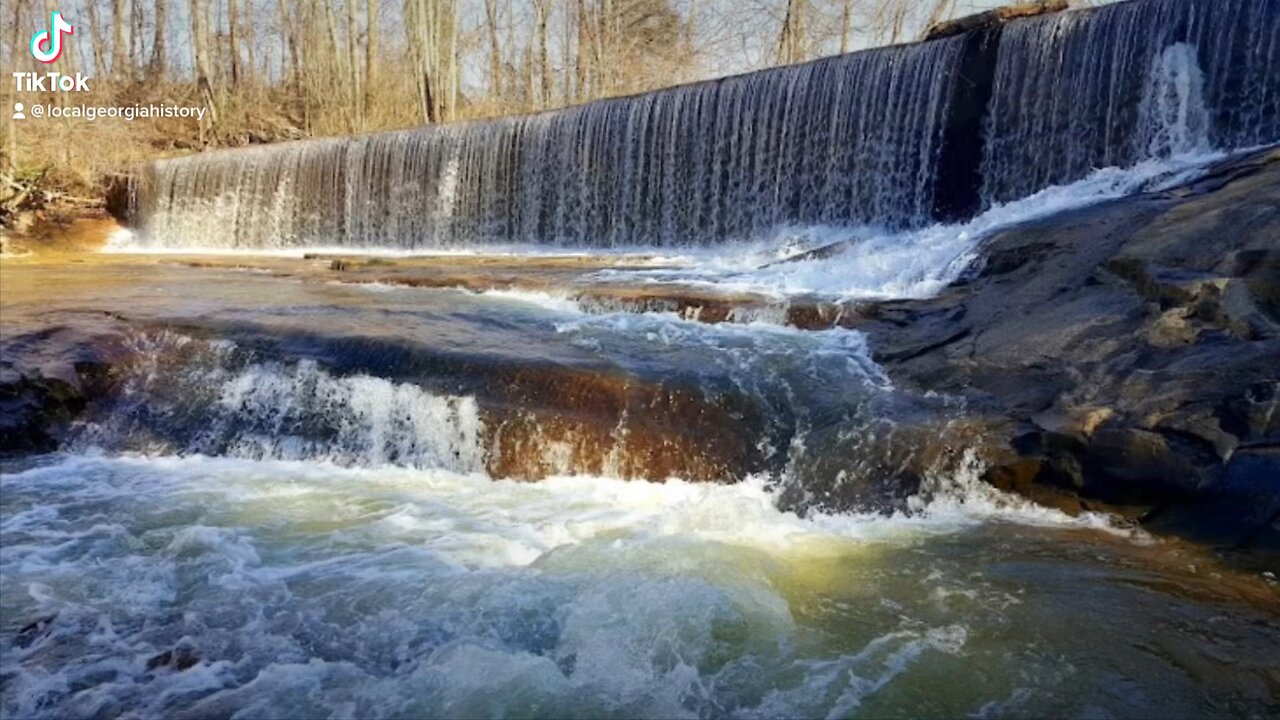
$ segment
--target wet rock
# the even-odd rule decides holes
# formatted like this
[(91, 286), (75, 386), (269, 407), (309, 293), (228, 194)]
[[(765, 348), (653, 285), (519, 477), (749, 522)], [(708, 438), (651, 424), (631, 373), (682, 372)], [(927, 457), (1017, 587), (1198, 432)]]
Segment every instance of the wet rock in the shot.
[(5, 253), (21, 257), (33, 255), (59, 255), (98, 251), (107, 244), (113, 235), (122, 229), (122, 225), (104, 210), (95, 208), (67, 212), (61, 211), (40, 212), (18, 224), (17, 231), (10, 234)]
[(749, 399), (729, 394), (718, 396), (672, 382), (654, 383), (618, 375), (538, 368), (511, 374), (482, 398), (485, 421), (486, 470), (493, 477), (533, 480), (559, 474), (583, 473), (660, 481), (673, 477), (697, 481), (731, 482), (764, 468), (764, 459), (756, 442), (763, 430), (761, 411)]
[(1177, 500), (1193, 496), (1196, 490), (1208, 480), (1204, 468), (1206, 457), (1172, 445), (1169, 438), (1156, 432), (1130, 427), (1117, 427), (1102, 430), (1093, 437), (1083, 452), (1089, 471), (1084, 489), (1112, 501), (1122, 502), (1153, 498), (1164, 500)]
[(104, 210), (118, 222), (125, 225), (135, 222), (135, 218), (130, 215), (131, 198), (133, 189), (133, 176), (125, 173), (110, 173), (102, 180)]
[(168, 668), (178, 671), (184, 671), (200, 663), (201, 659), (193, 648), (180, 643), (177, 647), (163, 651), (149, 658), (146, 664), (147, 670), (151, 671)]
[(1076, 493), (1060, 488), (1056, 483), (1044, 481), (1045, 474), (1055, 471), (1047, 466), (1048, 462), (1045, 458), (1020, 457), (1006, 463), (990, 465), (984, 473), (982, 479), (989, 484), (1003, 491), (1023, 496), (1042, 506), (1053, 508), (1074, 516), (1087, 509), (1091, 509)]
[(1236, 548), (1247, 547), (1280, 553), (1280, 458), (1280, 448), (1268, 447), (1237, 452), (1219, 478), (1196, 496), (1194, 503), (1168, 504), (1162, 507), (1148, 519), (1148, 526), (1157, 529), (1168, 529), (1205, 543)]
[(71, 384), (58, 379), (39, 376), (29, 377), (4, 368), (0, 370), (0, 456), (53, 451), (57, 447), (56, 428), (69, 422), (83, 410), (86, 404), (84, 396)]
[[(759, 442), (765, 431), (767, 410), (732, 386), (706, 387), (694, 376), (636, 375), (589, 355), (565, 354), (558, 363), (516, 354), (468, 353), (404, 338), (325, 333), (323, 327), (292, 332), (238, 322), (151, 323), (138, 320), (113, 330), (66, 325), (15, 336), (5, 341), (5, 364), (0, 370), (0, 449), (12, 456), (56, 450), (66, 444), (87, 443), (112, 451), (243, 453), (245, 435), (275, 431), (258, 416), (227, 418), (219, 401), (221, 384), (254, 363), (280, 363), (278, 370), (310, 387), (315, 375), (297, 375), (299, 362), (312, 363), (331, 377), (370, 376), (419, 387), (429, 393), (472, 397), (477, 404), (484, 468), (492, 477), (535, 480), (553, 475), (581, 473), (660, 481), (673, 477), (706, 482), (731, 482), (764, 469), (765, 458)], [(327, 394), (309, 398), (303, 386), (289, 423), (290, 438), (308, 448), (341, 445), (341, 417), (329, 412)], [(413, 449), (392, 443), (384, 460), (402, 460), (396, 453)]]
[(981, 211), (982, 168), (987, 135), (985, 123), (994, 88), (1001, 32), (997, 25), (988, 22), (988, 26), (966, 33), (954, 81), (948, 97), (949, 117), (943, 130), (933, 186), (933, 217), (940, 222), (956, 222), (975, 216)]
[(1258, 542), (1273, 524), (1270, 500), (1280, 496), (1280, 477), (1268, 452), (1280, 444), (1280, 240), (1280, 150), (1271, 149), (1224, 161), (1201, 179), (1172, 190), (1130, 197), (1054, 216), (1000, 232), (985, 241), (983, 260), (960, 282), (934, 299), (861, 306), (850, 324), (869, 333), (875, 356), (903, 386), (953, 393), (1014, 422), (1018, 433), (1009, 439), (1020, 459), (990, 474), (993, 483), (1035, 497), (1043, 485), (1076, 494), (1082, 503), (1103, 502), (1137, 509), (1159, 528), (1229, 545)]
[(28, 648), (50, 633), (57, 616), (56, 613), (43, 616), (27, 624), (20, 628), (15, 638), (15, 644), (20, 648)]
[(838, 512), (893, 512), (907, 509), (909, 499), (927, 490), (930, 479), (948, 479), (970, 471), (974, 460), (999, 463), (1014, 456), (1001, 440), (1008, 430), (1003, 419), (963, 414), (956, 409), (917, 407), (914, 413), (877, 408), (875, 413), (890, 412), (895, 417), (855, 420), (845, 419), (805, 432), (802, 448), (792, 448), (778, 498), (781, 508), (801, 512), (817, 509)]
[(0, 345), (0, 457), (48, 452), (57, 448), (69, 425), (83, 413), (92, 400), (107, 393), (112, 381), (110, 371), (115, 361), (124, 354), (119, 336), (108, 327), (110, 319), (99, 321), (89, 320), (82, 324), (69, 324), (4, 338)]

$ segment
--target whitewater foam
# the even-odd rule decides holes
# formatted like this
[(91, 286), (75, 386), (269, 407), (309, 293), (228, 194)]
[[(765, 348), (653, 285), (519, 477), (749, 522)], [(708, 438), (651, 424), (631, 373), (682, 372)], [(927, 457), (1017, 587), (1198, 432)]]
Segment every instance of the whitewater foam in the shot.
[[(127, 454), (111, 456), (92, 454), (54, 456), (40, 466), (4, 476), (10, 489), (44, 488), (95, 502), (155, 493), (185, 497), (188, 492), (247, 508), (262, 506), (300, 513), (339, 527), (353, 521), (385, 541), (407, 533), (435, 535), (438, 554), (466, 567), (525, 566), (544, 559), (556, 549), (605, 538), (642, 543), (684, 537), (771, 552), (812, 550), (829, 543), (900, 542), (934, 534), (961, 531), (991, 520), (1043, 527), (1104, 529), (1127, 535), (1132, 531), (1108, 524), (1104, 516), (1089, 514), (1076, 517), (1035, 505), (981, 483), (974, 469), (949, 478), (932, 478), (930, 488), (911, 503), (908, 513), (809, 513), (803, 516), (777, 509), (772, 483), (758, 475), (727, 486), (678, 480), (650, 483), (583, 475), (550, 477), (537, 483), (490, 479), (482, 474), (388, 466), (350, 467), (325, 461), (257, 460), (226, 457)], [(179, 529), (167, 546), (172, 551), (212, 547), (239, 564), (256, 565), (256, 551), (231, 531), (196, 524)], [(63, 523), (55, 504), (6, 517), (0, 524), (3, 532), (30, 532), (34, 527)], [(68, 538), (122, 533), (122, 524), (101, 524), (65, 534)], [(104, 475), (111, 481), (97, 487), (85, 478)]]
[[(600, 270), (594, 277), (614, 281), (630, 279), (659, 283), (690, 285), (721, 291), (759, 294), (783, 299), (798, 296), (816, 296), (840, 301), (931, 297), (956, 280), (977, 259), (982, 241), (1007, 228), (1144, 191), (1154, 191), (1190, 181), (1226, 154), (1197, 149), (1193, 152), (1143, 162), (1130, 168), (1103, 168), (1080, 180), (1066, 185), (1049, 187), (1021, 200), (996, 205), (967, 222), (952, 225), (937, 224), (916, 230), (894, 232), (868, 227), (816, 227), (780, 229), (773, 239), (730, 253), (715, 249), (692, 253), (696, 260), (692, 267), (626, 271)], [(812, 252), (822, 257), (806, 258)]]
[(73, 446), (90, 449), (102, 447), (162, 453), (206, 454), (265, 459), (306, 459), (372, 466), (386, 464), (476, 472), (484, 469), (483, 425), (478, 405), (473, 397), (433, 394), (416, 385), (360, 374), (334, 376), (309, 359), (290, 363), (257, 361), (253, 354), (228, 341), (200, 341), (176, 332), (140, 334), (131, 339), (135, 352), (133, 362), (121, 370), (120, 401), (80, 425)]
[[(0, 518), (0, 569), (6, 618), (48, 618), (19, 642), (11, 627), (0, 635), (4, 712), (21, 717), (114, 714), (126, 709), (163, 716), (359, 715), (363, 717), (544, 714), (559, 716), (708, 717), (845, 716), (880, 702), (918, 698), (918, 682), (951, 675), (978, 653), (986, 671), (1034, 683), (1019, 672), (1039, 665), (1037, 650), (1004, 639), (1009, 628), (1046, 611), (1031, 580), (1027, 596), (1008, 579), (1007, 545), (982, 535), (1029, 521), (1039, 527), (1082, 528), (1078, 521), (1033, 514), (1010, 502), (992, 513), (969, 501), (936, 513), (929, 503), (914, 515), (798, 515), (777, 510), (769, 485), (759, 477), (734, 485), (635, 483), (601, 477), (556, 477), (533, 485), (441, 470), (342, 467), (329, 463), (225, 458), (59, 455), (0, 478), (5, 513)], [(1002, 682), (990, 691), (947, 695), (948, 714), (965, 714), (1011, 692)], [(1043, 532), (1018, 538), (1013, 547), (1042, 541), (1046, 552), (1059, 540)], [(180, 671), (164, 663), (179, 648), (195, 665)]]

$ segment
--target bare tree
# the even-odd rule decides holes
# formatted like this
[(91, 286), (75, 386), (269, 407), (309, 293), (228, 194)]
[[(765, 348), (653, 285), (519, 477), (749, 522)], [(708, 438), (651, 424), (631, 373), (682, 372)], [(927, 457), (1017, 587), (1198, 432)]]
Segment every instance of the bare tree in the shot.
[(849, 39), (851, 28), (851, 20), (852, 0), (842, 0), (841, 7), (839, 53), (842, 54), (849, 52)]
[(136, 70), (144, 66), (143, 59), (147, 21), (144, 0), (131, 0), (131, 12), (132, 28), (130, 34), (129, 60), (127, 70), (129, 76), (133, 77)]
[(366, 31), (363, 111), (365, 116), (370, 115), (373, 111), (374, 92), (376, 87), (377, 79), (378, 31), (378, 0), (366, 0)]
[(786, 64), (801, 62), (806, 59), (805, 24), (805, 16), (806, 4), (805, 0), (787, 0), (784, 18), (778, 41), (777, 58), (778, 63)]
[[(166, 47), (168, 8), (168, 0), (155, 0), (155, 15), (154, 20), (155, 24), (151, 59), (149, 64), (148, 73), (154, 78), (163, 78), (167, 73), (167, 58)], [(87, 0), (91, 8), (94, 0)]]
[(490, 94), (495, 97), (501, 97), (504, 89), (502, 61), (497, 14), (497, 0), (484, 0), (484, 5), (488, 43), (488, 89)]
[(548, 51), (548, 26), (550, 10), (550, 0), (533, 0), (537, 71), (539, 82), (536, 107), (540, 109), (549, 106), (551, 98), (551, 70)]
[(236, 87), (240, 84), (242, 77), (241, 61), (239, 43), (239, 28), (237, 0), (228, 0), (228, 38), (230, 74), (232, 87)]
[(405, 0), (403, 8), (408, 49), (415, 79), (414, 83), (422, 121), (426, 123), (434, 123), (439, 121), (437, 93), (435, 86), (434, 59), (438, 54), (435, 48), (433, 13), (429, 0)]
[(127, 64), (127, 51), (125, 31), (125, 0), (111, 0), (112, 12), (112, 62), (111, 73), (120, 76)]

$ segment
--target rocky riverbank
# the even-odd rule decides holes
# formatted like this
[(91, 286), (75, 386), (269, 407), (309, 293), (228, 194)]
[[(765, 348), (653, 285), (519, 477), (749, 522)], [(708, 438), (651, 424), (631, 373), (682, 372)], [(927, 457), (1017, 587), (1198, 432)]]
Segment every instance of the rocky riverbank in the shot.
[(992, 483), (1032, 495), (1069, 493), (1087, 503), (1102, 502), (1141, 518), (1144, 524), (1220, 545), (1280, 547), (1280, 151), (1271, 149), (1221, 163), (1199, 180), (1166, 191), (1135, 196), (1055, 216), (998, 233), (983, 244), (981, 260), (966, 278), (934, 299), (894, 301), (862, 306), (855, 325), (869, 334), (875, 357), (899, 383), (969, 398), (971, 410), (1011, 425), (1006, 456), (987, 475)]

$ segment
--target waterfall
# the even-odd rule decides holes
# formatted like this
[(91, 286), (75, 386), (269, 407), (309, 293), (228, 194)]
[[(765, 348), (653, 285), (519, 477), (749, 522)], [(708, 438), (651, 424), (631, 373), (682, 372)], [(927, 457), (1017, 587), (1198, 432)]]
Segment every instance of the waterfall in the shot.
[(1211, 145), (1208, 135), (1210, 121), (1203, 97), (1204, 78), (1198, 63), (1194, 47), (1186, 43), (1178, 43), (1170, 46), (1155, 59), (1139, 110), (1139, 122), (1135, 146), (1136, 153), (1153, 158), (1160, 158), (1203, 151)]
[(992, 97), (987, 113), (982, 198), (986, 206), (1021, 198), (1045, 187), (1074, 181), (1103, 166), (1129, 166), (1146, 159), (1213, 146), (1224, 150), (1280, 141), (1280, 3), (1271, 0), (1137, 0), (1086, 12), (1073, 12), (1012, 22), (1002, 30)]
[(1280, 141), (1280, 3), (1275, 0), (1136, 0), (1106, 7), (1017, 20), (996, 28), (915, 45), (879, 49), (528, 116), (208, 153), (151, 163), (135, 185), (133, 214), (144, 246), (268, 249), (345, 246), (406, 250), (525, 244), (607, 247), (690, 246), (765, 239), (783, 227), (872, 225), (904, 230), (964, 219), (980, 210), (1084, 177), (1094, 170), (1211, 147), (1227, 149)]
[(753, 237), (779, 225), (851, 221), (905, 226), (927, 223), (933, 202), (934, 170), (960, 38), (912, 47), (890, 48), (529, 116), (215, 153), (153, 163), (141, 212), (148, 241), (156, 245), (266, 248), (315, 245), (361, 245), (408, 249), (491, 243), (558, 243), (595, 246), (686, 245)]

